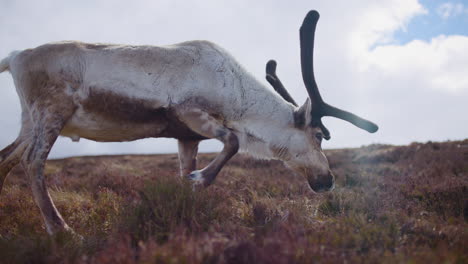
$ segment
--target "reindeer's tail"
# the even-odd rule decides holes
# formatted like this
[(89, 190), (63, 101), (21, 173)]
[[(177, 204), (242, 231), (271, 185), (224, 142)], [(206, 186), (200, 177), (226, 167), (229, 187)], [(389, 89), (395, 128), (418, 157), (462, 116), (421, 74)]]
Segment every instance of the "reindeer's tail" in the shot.
[(10, 62), (13, 58), (14, 57), (19, 53), (19, 51), (15, 51), (13, 52), (12, 52), (5, 58), (0, 61), (0, 73), (4, 72), (5, 71), (10, 70)]
[(9, 70), (9, 64), (10, 58), (9, 56), (5, 58), (0, 61), (0, 73), (5, 71), (8, 70)]

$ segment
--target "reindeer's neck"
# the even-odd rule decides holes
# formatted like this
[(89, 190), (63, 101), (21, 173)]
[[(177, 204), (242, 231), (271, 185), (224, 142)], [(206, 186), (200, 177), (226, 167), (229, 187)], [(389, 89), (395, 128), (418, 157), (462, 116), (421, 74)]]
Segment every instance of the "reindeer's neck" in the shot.
[(262, 159), (276, 159), (287, 160), (289, 153), (288, 149), (290, 145), (300, 134), (298, 130), (294, 128), (294, 113), (295, 107), (288, 103), (273, 91), (263, 86), (264, 85), (253, 80), (246, 91), (253, 93), (245, 97), (250, 98), (246, 105), (250, 105), (243, 115), (243, 119), (235, 123), (235, 129), (239, 138), (241, 151)]
[(244, 152), (254, 157), (262, 159), (277, 159), (285, 161), (290, 159), (290, 153), (289, 148), (291, 139), (295, 137), (295, 132), (288, 128), (280, 129), (278, 127), (266, 126), (262, 129), (247, 129), (242, 133), (238, 134), (240, 141), (240, 146), (241, 152)]

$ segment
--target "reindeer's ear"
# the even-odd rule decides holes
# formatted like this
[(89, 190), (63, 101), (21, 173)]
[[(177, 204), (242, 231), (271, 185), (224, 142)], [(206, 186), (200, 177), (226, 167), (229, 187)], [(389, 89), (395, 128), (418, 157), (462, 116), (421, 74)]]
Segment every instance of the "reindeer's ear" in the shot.
[(303, 105), (294, 112), (294, 117), (295, 127), (298, 128), (302, 128), (311, 122), (311, 111), (312, 107), (310, 98), (307, 98), (307, 99)]

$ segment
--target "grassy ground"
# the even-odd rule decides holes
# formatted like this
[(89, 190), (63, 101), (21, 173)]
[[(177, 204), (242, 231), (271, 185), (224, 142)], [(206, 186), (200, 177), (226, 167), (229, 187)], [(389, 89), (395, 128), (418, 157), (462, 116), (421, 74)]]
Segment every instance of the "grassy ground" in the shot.
[[(468, 263), (468, 140), (457, 142), (414, 144), (399, 147), (382, 145), (374, 145), (362, 148), (326, 151), (337, 178), (337, 187), (332, 193), (314, 194), (310, 192), (305, 179), (291, 174), (281, 163), (273, 161), (257, 161), (239, 154), (224, 168), (213, 186), (196, 193), (178, 177), (178, 161), (176, 155), (94, 157), (81, 157), (49, 161), (45, 170), (53, 199), (66, 220), (85, 240), (80, 241), (65, 235), (58, 235), (52, 238), (46, 234), (38, 209), (33, 202), (28, 182), (20, 168), (15, 169), (9, 177), (0, 198), (0, 263), (362, 263)], [(213, 157), (212, 153), (199, 157), (200, 164), (205, 166)]]

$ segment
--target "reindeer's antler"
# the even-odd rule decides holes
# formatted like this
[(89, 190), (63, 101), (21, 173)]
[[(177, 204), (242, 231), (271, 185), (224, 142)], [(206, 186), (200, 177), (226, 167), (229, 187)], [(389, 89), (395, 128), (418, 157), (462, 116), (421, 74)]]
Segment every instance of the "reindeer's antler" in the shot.
[(276, 74), (276, 70), (277, 64), (275, 60), (270, 60), (266, 65), (266, 78), (268, 82), (272, 85), (276, 92), (277, 92), (288, 102), (292, 104), (297, 107), (298, 105), (290, 95)]
[(319, 17), (319, 13), (313, 9), (306, 16), (300, 30), (301, 56), (301, 61), (303, 80), (308, 92), (310, 98), (312, 102), (312, 118), (315, 119), (315, 124), (322, 126), (321, 117), (326, 116), (332, 116), (349, 122), (360, 128), (372, 133), (378, 131), (378, 126), (375, 124), (356, 115), (332, 106), (324, 102), (319, 92), (315, 79), (313, 69), (313, 55), (315, 31)]
[[(276, 68), (277, 64), (275, 60), (269, 60), (266, 66), (266, 78), (268, 82), (272, 85), (276, 92), (278, 92), (283, 98), (284, 99), (292, 104), (297, 107), (298, 105), (295, 101), (290, 95), (287, 90), (283, 85), (279, 78), (276, 74)], [(319, 119), (319, 123), (317, 125), (321, 127), (325, 139), (328, 140), (330, 139), (330, 133), (320, 120)]]

